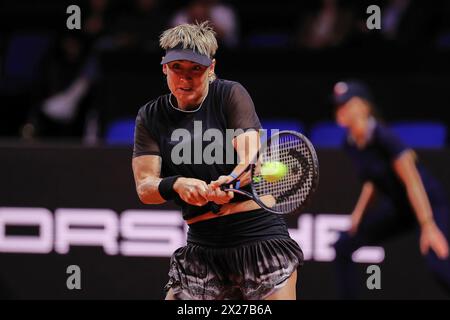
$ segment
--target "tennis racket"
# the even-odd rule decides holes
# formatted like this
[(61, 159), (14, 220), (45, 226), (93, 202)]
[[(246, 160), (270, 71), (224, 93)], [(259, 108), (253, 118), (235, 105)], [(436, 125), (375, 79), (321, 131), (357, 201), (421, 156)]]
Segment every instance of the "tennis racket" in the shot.
[[(270, 137), (267, 141), (260, 149), (254, 160), (236, 177), (230, 182), (221, 186), (221, 190), (235, 192), (246, 196), (252, 199), (265, 210), (279, 214), (285, 214), (299, 211), (307, 202), (318, 186), (319, 176), (319, 168), (317, 156), (314, 148), (310, 141), (303, 135), (294, 131), (280, 131)], [(279, 164), (281, 161), (284, 171), (282, 176), (278, 179), (267, 179), (262, 169), (267, 163), (275, 163)], [(247, 172), (251, 172), (251, 193), (247, 191), (240, 189), (240, 178)], [(212, 202), (212, 208), (213, 212), (219, 212), (220, 206)]]

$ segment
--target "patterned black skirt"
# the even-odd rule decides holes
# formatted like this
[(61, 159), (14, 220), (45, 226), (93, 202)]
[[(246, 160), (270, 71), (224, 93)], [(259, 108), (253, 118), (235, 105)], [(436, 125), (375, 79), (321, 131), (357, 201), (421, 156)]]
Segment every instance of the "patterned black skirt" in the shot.
[(220, 248), (203, 246), (191, 243), (176, 250), (173, 255), (170, 262), (169, 281), (165, 287), (167, 292), (171, 287), (176, 299), (200, 300), (215, 300), (236, 299), (261, 300), (268, 296), (284, 285), (292, 274), (303, 262), (303, 254), (298, 244), (292, 239), (288, 237), (282, 237), (273, 239), (260, 240), (233, 247)]

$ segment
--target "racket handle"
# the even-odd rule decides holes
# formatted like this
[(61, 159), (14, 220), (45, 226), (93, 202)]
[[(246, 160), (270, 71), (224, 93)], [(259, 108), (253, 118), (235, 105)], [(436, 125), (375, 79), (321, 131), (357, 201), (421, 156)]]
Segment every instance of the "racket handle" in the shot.
[(234, 186), (232, 188), (231, 185), (224, 185), (220, 186), (220, 189), (223, 191), (227, 190), (230, 191), (231, 189), (234, 190), (239, 190), (240, 188), (240, 182), (241, 184), (240, 180), (237, 180)]
[[(213, 202), (209, 202), (209, 205), (212, 212), (216, 214), (219, 213), (221, 206)], [(234, 190), (238, 190), (240, 187), (240, 180), (236, 181), (235, 185), (233, 188)], [(228, 188), (230, 186), (228, 185), (222, 185), (221, 184), (220, 189), (224, 190)], [(237, 176), (230, 174), (233, 178), (236, 178)]]

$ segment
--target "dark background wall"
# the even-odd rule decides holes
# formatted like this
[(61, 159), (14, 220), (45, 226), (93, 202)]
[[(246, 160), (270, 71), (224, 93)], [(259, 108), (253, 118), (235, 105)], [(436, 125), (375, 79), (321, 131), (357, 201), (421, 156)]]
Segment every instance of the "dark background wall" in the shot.
[[(64, 146), (35, 145), (24, 147), (3, 145), (0, 149), (0, 203), (2, 208), (46, 208), (53, 214), (57, 208), (98, 209), (112, 209), (118, 217), (127, 209), (173, 210), (172, 205), (156, 206), (145, 206), (140, 204), (135, 193), (130, 164), (131, 149), (127, 148), (87, 148)], [(99, 246), (77, 246), (71, 246), (67, 254), (58, 253), (53, 246), (48, 254), (0, 252), (0, 297), (12, 299), (163, 299), (163, 288), (168, 278), (167, 274), (169, 258), (165, 257), (124, 256), (123, 254), (109, 255)], [(380, 265), (382, 290), (369, 291), (365, 286), (367, 277), (366, 270), (368, 264), (358, 264), (362, 298), (373, 299), (444, 299), (448, 298), (434, 281), (419, 253), (417, 234), (412, 232), (396, 238), (384, 244), (386, 258)], [(348, 214), (352, 208), (359, 191), (359, 184), (353, 173), (352, 167), (345, 155), (337, 150), (319, 150), (318, 154), (321, 166), (320, 188), (305, 213), (315, 216), (325, 214)], [(321, 262), (308, 259), (299, 274), (298, 295), (300, 299), (336, 299), (336, 292), (333, 262)], [(450, 160), (450, 153), (446, 151), (420, 151), (419, 155), (432, 172), (440, 177), (450, 196), (450, 172), (447, 165)], [(79, 265), (82, 271), (82, 289), (70, 291), (66, 287), (66, 268), (71, 264)], [(36, 236), (39, 231), (30, 227), (23, 229), (11, 226), (5, 231), (7, 236), (22, 235)], [(289, 227), (294, 230), (301, 228), (297, 224), (299, 216), (286, 216)], [(122, 233), (117, 240), (124, 241)], [(157, 212), (148, 211), (148, 216)], [(305, 242), (303, 246), (311, 245)]]

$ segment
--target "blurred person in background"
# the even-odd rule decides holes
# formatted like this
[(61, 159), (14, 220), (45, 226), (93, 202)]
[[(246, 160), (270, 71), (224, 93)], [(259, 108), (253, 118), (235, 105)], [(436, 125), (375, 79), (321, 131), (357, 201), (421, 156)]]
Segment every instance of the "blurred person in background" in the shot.
[[(382, 25), (381, 32), (384, 37), (391, 44), (395, 44), (398, 46), (429, 47), (435, 45), (439, 29), (439, 26), (442, 15), (445, 1), (439, 0), (431, 2), (406, 0), (388, 0), (382, 11)], [(450, 19), (447, 15), (446, 19)]]
[(96, 59), (89, 54), (90, 50), (84, 36), (79, 33), (66, 32), (59, 38), (56, 45), (44, 62), (45, 66), (39, 86), (39, 95), (38, 102), (31, 112), (29, 122), (23, 127), (22, 134), (24, 138), (44, 137), (49, 138), (70, 138), (81, 139), (84, 133), (87, 115), (92, 105), (92, 90), (98, 72)]
[(87, 4), (87, 10), (82, 13), (86, 15), (82, 19), (83, 25), (82, 29), (85, 35), (86, 35), (85, 39), (90, 42), (95, 42), (98, 38), (107, 33), (111, 25), (113, 18), (112, 16), (113, 8), (110, 0), (89, 0)]
[(314, 1), (303, 4), (304, 12), (301, 13), (299, 29), (297, 35), (297, 43), (300, 47), (312, 49), (318, 49), (336, 47), (344, 43), (351, 29), (353, 21), (353, 13), (349, 7), (345, 6), (338, 0), (323, 0), (319, 2)]
[(154, 51), (159, 50), (159, 45), (157, 39), (160, 33), (164, 30), (168, 23), (166, 13), (162, 8), (160, 4), (160, 0), (134, 0), (130, 2), (132, 7), (120, 15), (112, 29), (111, 38), (113, 48), (118, 49), (134, 49), (150, 51)]
[(351, 226), (349, 232), (343, 232), (335, 244), (338, 284), (341, 298), (357, 298), (356, 268), (352, 260), (352, 253), (362, 246), (378, 244), (404, 232), (415, 230), (418, 225), (420, 232), (420, 250), (426, 259), (427, 266), (444, 289), (450, 294), (450, 266), (448, 242), (449, 236), (449, 209), (444, 189), (428, 172), (418, 160), (416, 153), (402, 143), (380, 119), (376, 111), (373, 97), (367, 86), (359, 81), (346, 81), (335, 84), (333, 94), (336, 122), (347, 130), (348, 136), (345, 145), (345, 149), (352, 160), (363, 184), (360, 196), (351, 215)]
[(445, 12), (446, 1), (440, 0), (431, 2), (406, 0), (385, 0), (379, 5), (381, 10), (381, 30), (372, 30), (367, 28), (367, 21), (369, 14), (365, 10), (374, 3), (369, 0), (364, 0), (354, 4), (355, 21), (351, 37), (351, 44), (355, 47), (374, 47), (386, 49), (401, 48), (413, 48), (417, 50), (436, 46), (443, 21), (449, 21), (448, 12)]
[(230, 48), (236, 47), (239, 43), (239, 29), (237, 16), (234, 10), (231, 6), (223, 4), (218, 0), (191, 0), (186, 7), (178, 11), (170, 21), (170, 25), (174, 26), (186, 23), (192, 23), (210, 21), (216, 33), (219, 44), (225, 47)]
[(21, 137), (29, 140), (39, 138), (69, 138), (94, 144), (97, 140), (98, 113), (95, 109), (93, 102), (96, 82), (99, 77), (99, 68), (98, 53), (105, 47), (104, 40), (109, 32), (114, 18), (112, 2), (108, 0), (86, 0), (84, 4), (87, 12), (83, 11), (81, 30), (66, 31), (57, 36), (53, 47), (47, 55), (42, 64), (42, 70), (39, 83), (36, 87), (37, 94), (26, 123), (22, 126)]

